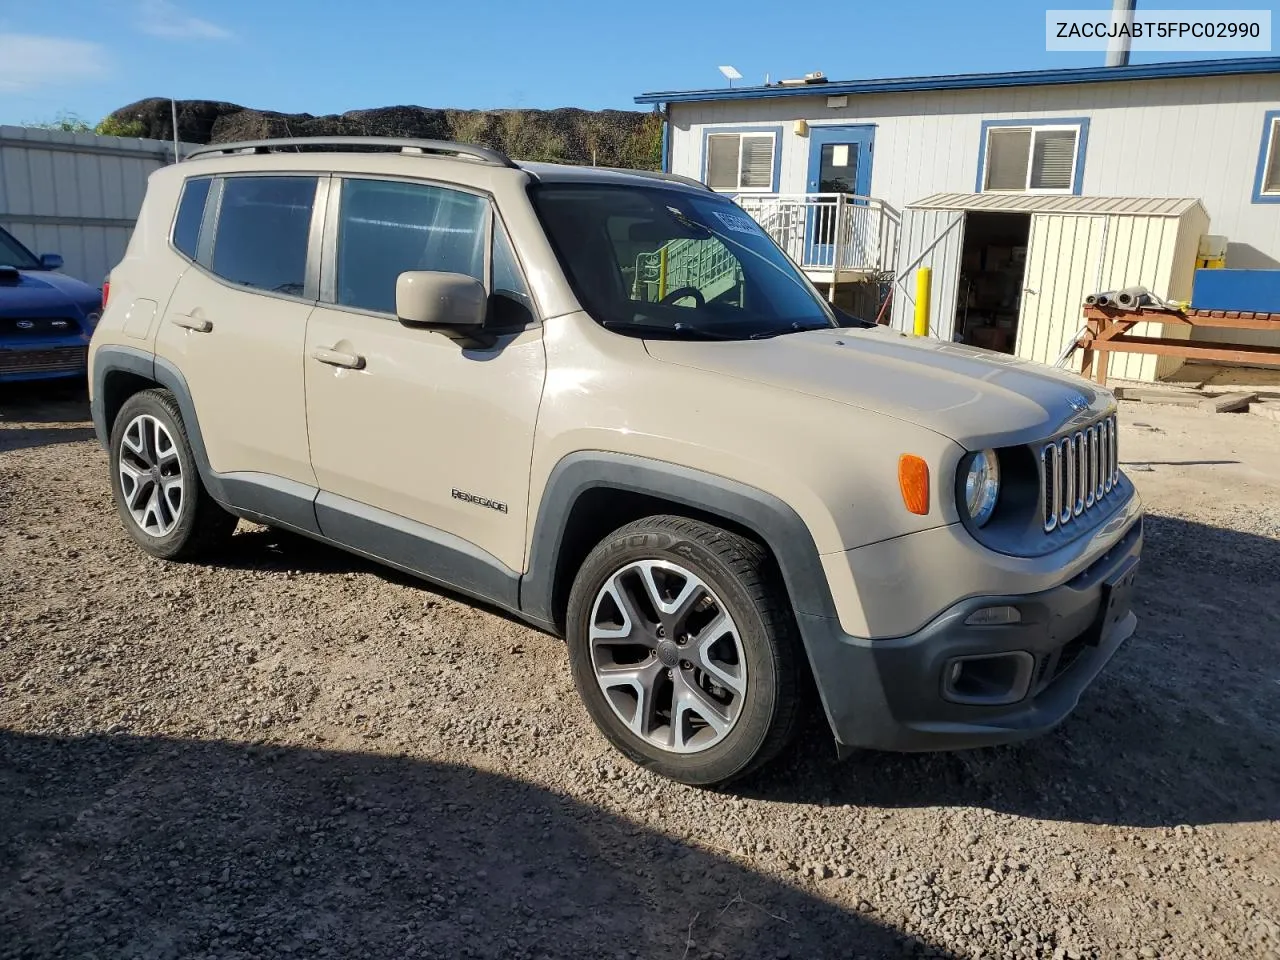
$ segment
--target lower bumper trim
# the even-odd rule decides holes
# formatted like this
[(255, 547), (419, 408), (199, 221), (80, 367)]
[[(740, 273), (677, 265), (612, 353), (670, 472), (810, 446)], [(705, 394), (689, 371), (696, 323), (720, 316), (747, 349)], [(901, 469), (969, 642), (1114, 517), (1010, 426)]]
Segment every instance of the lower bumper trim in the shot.
[[(912, 636), (886, 640), (866, 640), (844, 634), (835, 620), (810, 616), (798, 617), (825, 709), (842, 754), (855, 747), (907, 752), (970, 748), (1026, 740), (1055, 728), (1073, 711), (1083, 692), (1136, 629), (1137, 619), (1129, 607), (1133, 576), (1142, 545), (1141, 520), (1131, 526), (1107, 553), (1074, 579), (1050, 590), (1025, 596), (977, 597), (957, 603)], [(947, 672), (958, 662), (1023, 651), (1036, 663), (1034, 679), (1015, 702), (993, 696), (988, 702), (960, 702), (947, 695)], [(1016, 606), (1022, 614), (1022, 623), (983, 627), (964, 623), (976, 609), (996, 605)]]

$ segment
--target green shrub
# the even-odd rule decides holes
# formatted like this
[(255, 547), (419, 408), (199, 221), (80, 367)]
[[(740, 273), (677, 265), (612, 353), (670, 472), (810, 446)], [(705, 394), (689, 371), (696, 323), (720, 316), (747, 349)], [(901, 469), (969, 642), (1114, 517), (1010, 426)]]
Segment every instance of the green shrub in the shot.
[(123, 120), (113, 115), (109, 115), (98, 123), (93, 132), (99, 135), (135, 138), (146, 136), (146, 128), (142, 120)]
[(78, 115), (64, 111), (59, 113), (54, 120), (27, 124), (28, 127), (62, 132), (81, 133), (93, 132), (93, 128), (84, 121)]

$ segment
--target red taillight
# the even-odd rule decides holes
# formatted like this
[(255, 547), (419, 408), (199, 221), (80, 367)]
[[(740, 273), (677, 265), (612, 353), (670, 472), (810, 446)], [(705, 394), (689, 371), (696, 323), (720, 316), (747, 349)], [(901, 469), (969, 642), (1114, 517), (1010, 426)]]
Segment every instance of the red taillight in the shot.
[(106, 307), (109, 299), (110, 283), (109, 278), (103, 282), (101, 293), (102, 293), (102, 297), (101, 304), (104, 311)]

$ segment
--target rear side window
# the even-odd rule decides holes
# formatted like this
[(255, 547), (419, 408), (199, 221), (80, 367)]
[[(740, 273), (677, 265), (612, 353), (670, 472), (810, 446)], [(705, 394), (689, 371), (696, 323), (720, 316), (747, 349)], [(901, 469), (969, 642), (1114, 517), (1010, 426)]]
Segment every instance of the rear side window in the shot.
[(175, 247), (190, 259), (196, 259), (200, 231), (211, 182), (211, 178), (199, 178), (186, 181), (175, 221), (173, 233), (173, 242)]
[(309, 232), (316, 189), (316, 177), (229, 177), (224, 182), (211, 265), (214, 274), (233, 283), (272, 292), (300, 296), (304, 291)]
[(394, 314), (396, 279), (401, 272), (422, 270), (460, 273), (485, 281), (485, 249), (489, 208), (487, 200), (471, 194), (437, 186), (386, 181), (349, 179), (342, 186), (336, 273), (336, 300), (340, 305)]

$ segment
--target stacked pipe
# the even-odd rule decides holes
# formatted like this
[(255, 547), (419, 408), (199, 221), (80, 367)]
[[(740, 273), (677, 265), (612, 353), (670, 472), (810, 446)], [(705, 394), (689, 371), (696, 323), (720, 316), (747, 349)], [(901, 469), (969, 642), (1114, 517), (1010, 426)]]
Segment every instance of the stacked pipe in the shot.
[(1100, 292), (1086, 296), (1085, 301), (1085, 306), (1108, 307), (1128, 312), (1136, 311), (1143, 307), (1155, 304), (1155, 299), (1147, 288), (1140, 286), (1134, 286), (1115, 291)]

